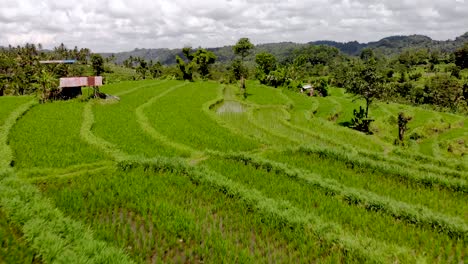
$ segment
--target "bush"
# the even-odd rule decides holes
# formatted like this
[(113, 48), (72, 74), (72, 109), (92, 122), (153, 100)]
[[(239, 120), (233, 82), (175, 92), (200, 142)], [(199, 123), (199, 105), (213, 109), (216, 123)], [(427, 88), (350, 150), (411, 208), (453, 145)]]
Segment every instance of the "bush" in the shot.
[(358, 112), (355, 108), (354, 112), (354, 116), (352, 120), (351, 121), (351, 125), (350, 127), (356, 130), (369, 134), (371, 134), (370, 129), (370, 124), (375, 120), (366, 117), (365, 114), (365, 109), (364, 109), (360, 106), (359, 110)]

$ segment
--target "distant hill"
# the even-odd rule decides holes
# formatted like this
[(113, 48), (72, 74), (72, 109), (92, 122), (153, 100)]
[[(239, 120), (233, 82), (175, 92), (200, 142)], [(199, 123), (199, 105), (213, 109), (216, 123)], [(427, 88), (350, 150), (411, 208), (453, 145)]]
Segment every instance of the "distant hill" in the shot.
[(391, 55), (401, 53), (404, 49), (411, 48), (420, 48), (437, 49), (444, 52), (452, 52), (454, 51), (468, 41), (468, 32), (458, 37), (454, 40), (441, 41), (433, 40), (429, 37), (423, 35), (393, 36), (387, 37), (375, 42), (364, 43), (360, 43), (356, 41), (343, 43), (342, 42), (328, 41), (319, 41), (309, 42), (309, 44), (318, 45), (327, 45), (335, 47), (339, 49), (344, 53), (350, 55), (358, 55), (363, 48), (371, 48), (386, 55)]
[[(134, 57), (141, 57), (147, 60), (159, 61), (163, 64), (168, 65), (176, 63), (175, 58), (176, 55), (183, 57), (182, 50), (180, 49), (169, 49), (165, 48), (153, 49), (138, 49), (138, 48), (132, 51), (115, 53), (100, 53), (104, 57), (108, 57), (114, 54), (115, 58), (115, 62), (120, 63), (131, 56)], [(265, 51), (272, 53), (281, 60), (281, 58), (285, 58), (291, 54), (297, 48), (309, 45), (310, 44), (301, 44), (289, 42), (283, 42), (281, 43), (273, 43), (256, 45), (253, 54)], [(218, 62), (225, 62), (233, 60), (235, 56), (232, 49), (232, 46), (223, 46), (225, 47), (208, 48), (206, 49), (216, 54)]]
[[(325, 40), (315, 41), (304, 44), (290, 42), (272, 43), (255, 45), (254, 54), (264, 51), (272, 53), (281, 61), (288, 57), (295, 49), (309, 45), (325, 45), (335, 47), (344, 53), (350, 55), (357, 55), (365, 48), (371, 48), (382, 54), (389, 55), (393, 55), (401, 53), (404, 49), (413, 48), (427, 48), (431, 50), (439, 50), (445, 52), (452, 52), (468, 41), (468, 32), (453, 40), (439, 41), (423, 35), (395, 36), (387, 37), (375, 42), (364, 43), (360, 43), (356, 41), (346, 42), (345, 43)], [(159, 61), (164, 64), (174, 64), (176, 55), (182, 56), (181, 49), (169, 49), (165, 48), (153, 49), (140, 49), (138, 48), (132, 51), (115, 53), (101, 53), (104, 57), (108, 57), (114, 54), (116, 58), (116, 63), (121, 63), (130, 56), (137, 57), (141, 57), (147, 60)], [(207, 48), (218, 56), (218, 62), (226, 62), (234, 59), (234, 54), (232, 50), (232, 46), (223, 46), (225, 47)]]

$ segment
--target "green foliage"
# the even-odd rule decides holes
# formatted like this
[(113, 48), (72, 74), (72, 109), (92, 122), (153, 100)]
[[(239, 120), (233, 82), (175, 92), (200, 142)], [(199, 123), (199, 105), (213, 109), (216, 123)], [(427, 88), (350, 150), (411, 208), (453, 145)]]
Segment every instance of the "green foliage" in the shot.
[(92, 162), (102, 159), (102, 155), (80, 140), (79, 133), (79, 129), (81, 125), (83, 108), (85, 104), (75, 101), (60, 101), (33, 108), (27, 113), (25, 117), (18, 121), (10, 133), (10, 138), (13, 150), (15, 166), (19, 168), (32, 167), (65, 167), (83, 162)]
[(41, 92), (40, 99), (43, 103), (44, 102), (54, 97), (56, 92), (58, 89), (58, 83), (57, 79), (55, 79), (53, 75), (43, 69), (40, 73), (37, 79), (38, 83), (40, 86), (40, 94)]
[(193, 61), (197, 64), (198, 72), (201, 74), (202, 78), (206, 79), (209, 75), (210, 74), (209, 70), (209, 66), (215, 62), (217, 58), (211, 51), (208, 51), (201, 48), (197, 50), (193, 56)]
[(248, 38), (240, 38), (236, 44), (233, 47), (234, 54), (241, 56), (242, 60), (244, 60), (249, 54), (250, 56), (251, 51), (254, 47), (254, 46), (250, 41)]
[(454, 111), (459, 106), (465, 104), (466, 106), (466, 101), (463, 96), (463, 87), (459, 81), (455, 77), (448, 75), (443, 74), (439, 74), (432, 77), (427, 80), (424, 86), (424, 97), (423, 102), (427, 104), (431, 104), (439, 106), (448, 108)]
[(104, 242), (95, 240), (90, 230), (81, 224), (65, 216), (61, 211), (57, 210), (48, 198), (44, 198), (36, 188), (23, 182), (13, 175), (0, 180), (0, 204), (10, 220), (21, 225), (26, 239), (44, 262), (56, 262), (79, 263), (84, 262), (117, 263), (134, 263), (121, 250), (109, 246)]
[(235, 60), (233, 60), (231, 65), (230, 66), (230, 72), (234, 78), (235, 80), (239, 80), (243, 77), (241, 76), (248, 76), (248, 70), (243, 64), (241, 60), (237, 59)]
[(213, 64), (216, 60), (216, 56), (211, 52), (204, 49), (198, 49), (195, 53), (190, 53), (191, 48), (187, 47), (182, 50), (184, 54), (188, 61), (189, 62), (185, 62), (182, 58), (177, 55), (176, 58), (177, 65), (179, 69), (183, 75), (183, 79), (186, 80), (193, 81), (193, 74), (195, 71), (199, 72), (203, 79), (205, 79), (210, 75), (209, 69), (209, 65)]
[(351, 121), (350, 127), (359, 131), (366, 133), (371, 133), (370, 128), (371, 124), (374, 120), (367, 117), (365, 109), (363, 109), (360, 105), (359, 110), (354, 109), (353, 113), (353, 117)]
[(256, 56), (255, 61), (257, 64), (257, 70), (259, 74), (261, 74), (268, 75), (272, 70), (273, 72), (276, 68), (276, 58), (273, 54), (265, 52), (261, 52), (263, 53), (258, 53)]
[(293, 169), (284, 164), (260, 158), (244, 153), (228, 153), (212, 152), (213, 155), (227, 160), (233, 160), (256, 168), (264, 170), (272, 174), (283, 175), (296, 181), (304, 183), (322, 189), (327, 195), (336, 196), (344, 201), (357, 206), (363, 206), (368, 210), (382, 211), (398, 219), (405, 220), (412, 224), (424, 225), (445, 232), (451, 236), (462, 238), (468, 236), (468, 226), (457, 218), (448, 219), (440, 216), (426, 208), (414, 206), (396, 201), (387, 199), (369, 192), (358, 190), (344, 186), (334, 180), (326, 179), (319, 175), (313, 174), (304, 170)]
[(93, 54), (91, 57), (91, 62), (94, 73), (94, 75), (99, 76), (104, 72), (104, 61), (101, 55), (97, 54)]
[(22, 235), (21, 231), (16, 227), (12, 225), (3, 212), (0, 211), (0, 263), (38, 263), (39, 261), (34, 252), (31, 248), (29, 244), (21, 237)]
[(149, 70), (152, 77), (153, 78), (157, 78), (161, 76), (163, 67), (161, 63), (158, 60), (156, 63), (152, 63), (152, 61), (151, 60)]
[(139, 65), (136, 69), (136, 72), (140, 75), (142, 79), (146, 79), (146, 74), (149, 69), (148, 70), (149, 66), (148, 64), (145, 60), (141, 60), (139, 61)]
[(464, 44), (464, 46), (459, 49), (455, 51), (454, 56), (455, 54), (455, 64), (462, 69), (468, 68), (468, 42)]
[(372, 102), (376, 99), (383, 96), (384, 90), (384, 82), (383, 77), (379, 71), (377, 67), (377, 62), (372, 58), (364, 64), (357, 62), (349, 68), (347, 75), (347, 79), (344, 85), (345, 91), (365, 100), (366, 102), (366, 108), (364, 113), (367, 120), (369, 113), (369, 107)]
[[(208, 82), (184, 82), (172, 80), (151, 80), (104, 85), (101, 91), (119, 96), (120, 100), (91, 100), (86, 103), (74, 101), (37, 105), (25, 114), (30, 98), (0, 98), (0, 197), (0, 206), (9, 226), (21, 228), (19, 236), (14, 236), (15, 230), (0, 227), (10, 237), (26, 240), (31, 250), (44, 261), (76, 259), (80, 262), (111, 262), (120, 261), (151, 262), (260, 263), (275, 260), (279, 262), (361, 263), (402, 262), (464, 262), (467, 241), (466, 200), (468, 174), (463, 153), (465, 147), (466, 117), (399, 104), (374, 101), (371, 110), (376, 120), (373, 124), (373, 135), (365, 135), (337, 124), (351, 119), (351, 110), (357, 106), (343, 89), (331, 86), (327, 76), (304, 78), (301, 67), (284, 64), (268, 74), (284, 69), (283, 87), (295, 87), (306, 81), (329, 92), (328, 97), (309, 97), (294, 90), (272, 88), (249, 80), (249, 98), (241, 101), (237, 86)], [(396, 66), (394, 76), (386, 78), (388, 62), (379, 56), (375, 65), (370, 58), (361, 68), (371, 67), (397, 97), (403, 88), (385, 82), (408, 85), (407, 100), (411, 99), (429, 77), (424, 73), (418, 81), (397, 82), (401, 70)], [(414, 118), (406, 128), (409, 135), (418, 133), (424, 136), (417, 141), (409, 139), (404, 147), (391, 144), (398, 132), (396, 115), (403, 111)], [(170, 78), (183, 74), (175, 66), (162, 68), (161, 75)], [(423, 67), (408, 69), (408, 75), (424, 71)], [(363, 83), (374, 78), (363, 70)], [(215, 71), (223, 72), (223, 66), (218, 64)], [(366, 113), (361, 106), (360, 114), (363, 119)], [(442, 73), (447, 66), (437, 65)], [(327, 66), (316, 64), (313, 69)], [(195, 60), (188, 49), (187, 56)]]

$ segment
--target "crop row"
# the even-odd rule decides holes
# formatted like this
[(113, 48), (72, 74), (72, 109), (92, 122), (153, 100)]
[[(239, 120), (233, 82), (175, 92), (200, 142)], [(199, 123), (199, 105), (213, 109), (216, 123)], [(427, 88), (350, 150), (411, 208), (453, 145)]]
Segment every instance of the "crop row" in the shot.
[[(11, 149), (10, 154), (2, 157), (3, 163), (0, 169), (0, 206), (8, 219), (16, 226), (20, 227), (25, 239), (38, 254), (43, 262), (81, 263), (87, 261), (105, 263), (133, 263), (130, 259), (121, 251), (93, 238), (91, 231), (78, 222), (66, 217), (52, 205), (48, 199), (44, 198), (35, 187), (20, 180), (9, 168), (8, 160), (11, 154)], [(18, 107), (5, 122), (2, 128), (0, 145), (2, 150), (10, 150), (6, 140), (9, 131), (15, 123), (36, 101), (34, 100)]]
[[(245, 151), (260, 147), (257, 142), (242, 135), (235, 134), (224, 127), (219, 125), (208, 117), (203, 105), (217, 98), (223, 87), (216, 83), (208, 82), (201, 85), (198, 83), (191, 83), (185, 86), (184, 89), (177, 89), (161, 98), (158, 99), (158, 103), (146, 108), (144, 113), (148, 120), (157, 131), (171, 141), (188, 146), (199, 151), (204, 151), (205, 149), (224, 150), (228, 149)], [(166, 110), (171, 108), (171, 112)]]
[[(464, 255), (464, 244), (463, 240), (424, 226), (412, 224), (382, 212), (376, 212), (370, 211), (363, 206), (351, 206), (337, 196), (331, 196), (323, 189), (312, 186), (301, 181), (294, 180), (285, 175), (269, 173), (265, 170), (259, 170), (252, 166), (246, 166), (238, 162), (214, 157), (200, 161), (200, 165), (205, 166), (233, 182), (242, 185), (259, 192), (265, 197), (278, 201), (284, 201), (304, 214), (315, 216), (325, 223), (333, 223), (339, 226), (347, 236), (366, 238), (387, 245), (397, 245), (412, 251), (414, 256), (426, 256), (428, 263), (438, 259), (443, 262), (451, 259), (462, 260)], [(444, 245), (443, 249), (438, 249), (439, 245)]]
[(9, 132), (19, 118), (23, 115), (33, 106), (38, 103), (36, 100), (32, 100), (23, 104), (17, 108), (12, 112), (11, 112), (9, 116), (0, 127), (0, 169), (4, 169), (9, 168), (13, 159), (12, 151), (9, 145), (7, 144)]
[[(133, 155), (145, 157), (161, 156), (186, 156), (186, 153), (171, 148), (164, 142), (159, 140), (155, 140), (152, 136), (142, 129), (142, 125), (139, 121), (139, 117), (136, 110), (142, 105), (146, 103), (153, 98), (159, 97), (162, 93), (167, 94), (173, 92), (175, 87), (181, 87), (182, 83), (178, 81), (172, 81), (158, 82), (152, 81), (151, 84), (137, 89), (129, 89), (119, 102), (109, 103), (100, 101), (93, 104), (92, 113), (94, 116), (94, 122), (92, 128), (92, 132), (97, 136), (116, 146), (123, 152)], [(169, 123), (164, 125), (171, 125)]]
[[(293, 132), (296, 130), (288, 128), (289, 124), (280, 118), (280, 123), (271, 121), (271, 129), (269, 133), (287, 140), (293, 141), (300, 143), (311, 142), (312, 139), (316, 139), (312, 146), (299, 148), (303, 152), (313, 152), (358, 166), (366, 166), (372, 168), (376, 168), (388, 173), (399, 176), (407, 180), (412, 180), (426, 186), (438, 185), (451, 190), (456, 191), (467, 192), (468, 190), (465, 179), (453, 179), (445, 178), (435, 173), (441, 172), (452, 177), (464, 177), (465, 173), (461, 172), (457, 172), (447, 169), (434, 169), (434, 167), (429, 167), (417, 166), (416, 169), (408, 168), (416, 165), (411, 165), (407, 162), (398, 162), (399, 160), (395, 158), (388, 159), (382, 156), (368, 151), (358, 151), (347, 145), (335, 145), (338, 143), (327, 143), (323, 146), (319, 143), (324, 142), (318, 135), (317, 137), (310, 135), (310, 140), (304, 135), (298, 136), (300, 135), (299, 131)], [(282, 134), (288, 132), (288, 138)], [(304, 133), (309, 134), (308, 130), (304, 129)], [(259, 123), (264, 123), (268, 121), (263, 120)], [(275, 131), (279, 129), (285, 132)]]
[[(426, 170), (435, 172), (440, 171), (439, 167), (451, 168), (451, 172), (456, 174), (456, 171), (464, 171), (468, 168), (462, 163), (458, 162), (454, 162), (450, 160), (441, 158), (436, 158), (411, 152), (407, 150), (396, 148), (388, 144), (384, 147), (393, 149), (391, 157), (386, 157), (376, 152), (374, 147), (375, 143), (382, 146), (385, 142), (374, 142), (374, 136), (362, 136), (357, 132), (346, 129), (336, 125), (329, 124), (329, 122), (323, 121), (319, 118), (305, 118), (304, 114), (314, 110), (310, 107), (312, 102), (309, 98), (290, 92), (286, 91), (286, 95), (290, 97), (294, 102), (294, 107), (291, 112), (292, 113), (291, 122), (285, 123), (296, 129), (309, 133), (318, 139), (329, 144), (335, 145), (338, 143), (339, 146), (345, 148), (349, 151), (355, 151), (358, 143), (359, 148), (358, 152), (368, 155), (378, 156), (380, 161), (387, 160), (393, 162), (397, 161), (409, 167), (414, 165), (414, 163), (408, 163), (407, 159), (422, 161), (417, 166)], [(333, 138), (324, 133), (325, 132), (332, 131)], [(348, 145), (349, 138), (353, 138), (353, 145)], [(435, 164), (432, 166), (426, 166), (423, 164)], [(307, 129), (301, 128), (306, 126)], [(321, 133), (314, 131), (321, 131)], [(367, 148), (372, 147), (371, 150)]]
[(98, 172), (86, 173), (78, 177), (47, 179), (36, 182), (43, 192), (55, 202), (56, 206), (72, 217), (81, 220), (92, 228), (96, 237), (124, 250), (136, 261), (191, 263), (199, 262), (210, 263), (266, 263), (273, 260), (280, 262), (305, 262), (313, 260), (320, 262), (336, 262), (344, 258), (349, 262), (360, 261), (337, 247), (321, 241), (316, 241), (309, 232), (301, 232), (288, 229), (280, 229), (270, 226), (253, 212), (235, 200), (220, 194), (217, 190), (201, 184), (195, 184), (187, 177), (178, 173), (145, 171), (142, 167), (124, 171), (113, 169)]
[(63, 215), (63, 213), (56, 209), (48, 199), (43, 197), (37, 188), (22, 181), (13, 173), (8, 173), (0, 176), (0, 203), (8, 218), (15, 224), (22, 227), (22, 231), (26, 240), (39, 255), (44, 262), (74, 263), (90, 262), (93, 263), (133, 263), (121, 250), (109, 246), (105, 243), (94, 239), (91, 231), (81, 224)]
[(18, 169), (38, 167), (36, 168), (63, 168), (84, 163), (93, 163), (105, 159), (104, 155), (85, 143), (80, 139), (79, 128), (82, 123), (82, 114), (85, 103), (77, 101), (58, 101), (41, 105), (33, 108), (29, 111), (15, 124), (10, 133), (9, 140), (14, 155), (15, 167)]
[(236, 161), (253, 166), (258, 169), (262, 169), (272, 173), (285, 175), (290, 178), (301, 181), (324, 190), (329, 196), (337, 196), (349, 204), (362, 206), (371, 211), (379, 211), (391, 215), (396, 219), (400, 219), (412, 224), (422, 225), (446, 233), (450, 236), (464, 239), (468, 239), (468, 227), (461, 219), (450, 217), (436, 213), (424, 207), (417, 206), (382, 197), (373, 193), (347, 187), (333, 180), (324, 178), (318, 175), (291, 168), (284, 164), (264, 159), (243, 153), (232, 153), (210, 152), (213, 156)]
[(410, 181), (402, 181), (400, 178), (391, 176), (377, 170), (365, 167), (357, 167), (338, 160), (332, 159), (315, 154), (306, 154), (295, 151), (297, 148), (293, 149), (284, 151), (277, 151), (269, 150), (262, 153), (255, 153), (259, 156), (269, 160), (285, 164), (291, 168), (299, 169), (319, 175), (325, 178), (332, 179), (345, 186), (361, 190), (365, 190), (379, 195), (383, 197), (388, 197), (394, 200), (401, 201), (410, 204), (418, 204), (436, 212), (455, 217), (459, 217), (468, 220), (467, 216), (464, 212), (468, 209), (468, 205), (464, 203), (467, 195), (461, 192), (456, 192), (443, 188), (427, 188), (426, 186)]
[(453, 179), (430, 173), (417, 172), (406, 169), (399, 166), (388, 163), (386, 164), (373, 160), (369, 158), (361, 157), (342, 151), (334, 150), (330, 148), (311, 147), (313, 146), (306, 147), (302, 146), (296, 150), (305, 154), (317, 154), (321, 156), (344, 162), (353, 166), (371, 168), (406, 181), (410, 181), (423, 185), (421, 186), (431, 187), (438, 186), (457, 192), (468, 193), (468, 186), (465, 180), (461, 179)]
[(244, 206), (254, 211), (261, 216), (264, 221), (279, 228), (289, 228), (301, 230), (312, 230), (317, 239), (334, 242), (345, 249), (366, 259), (379, 262), (391, 259), (394, 257), (403, 258), (411, 258), (406, 249), (392, 245), (387, 245), (377, 241), (365, 238), (350, 236), (344, 233), (340, 226), (332, 223), (327, 223), (318, 217), (309, 213), (305, 213), (284, 201), (278, 201), (264, 196), (258, 191), (254, 189), (248, 189), (241, 185), (203, 167), (191, 167), (179, 160), (162, 159), (140, 160), (128, 160), (119, 162), (118, 167), (124, 171), (142, 167), (148, 171), (177, 173), (188, 177), (196, 184), (203, 184), (208, 185), (218, 190), (228, 197), (241, 201)]
[(178, 85), (173, 86), (156, 96), (136, 108), (136, 114), (137, 120), (140, 126), (143, 130), (145, 132), (157, 141), (164, 143), (169, 147), (179, 150), (183, 156), (187, 157), (192, 153), (197, 152), (189, 146), (183, 144), (171, 141), (165, 136), (160, 133), (155, 129), (152, 126), (148, 118), (144, 113), (147, 108), (151, 107), (151, 105), (155, 103), (161, 98), (171, 92), (186, 85), (187, 84), (183, 83)]

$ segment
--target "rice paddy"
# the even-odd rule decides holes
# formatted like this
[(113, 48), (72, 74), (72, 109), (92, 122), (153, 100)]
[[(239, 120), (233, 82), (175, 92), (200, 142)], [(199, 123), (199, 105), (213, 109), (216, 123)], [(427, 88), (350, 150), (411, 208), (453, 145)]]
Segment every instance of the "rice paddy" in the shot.
[[(375, 121), (372, 135), (366, 135), (343, 126), (362, 102), (355, 101), (340, 89), (332, 88), (328, 97), (310, 97), (295, 91), (271, 88), (252, 81), (247, 82), (247, 98), (241, 97), (237, 86), (211, 82), (191, 82), (150, 80), (118, 83), (103, 86), (104, 92), (120, 96), (120, 101), (95, 99), (85, 102), (74, 100), (40, 104), (30, 97), (0, 97), (0, 263), (350, 263), (468, 263), (468, 117), (392, 103), (375, 102), (370, 111)], [(392, 144), (398, 136), (397, 116), (400, 110), (412, 116), (405, 146)]]

